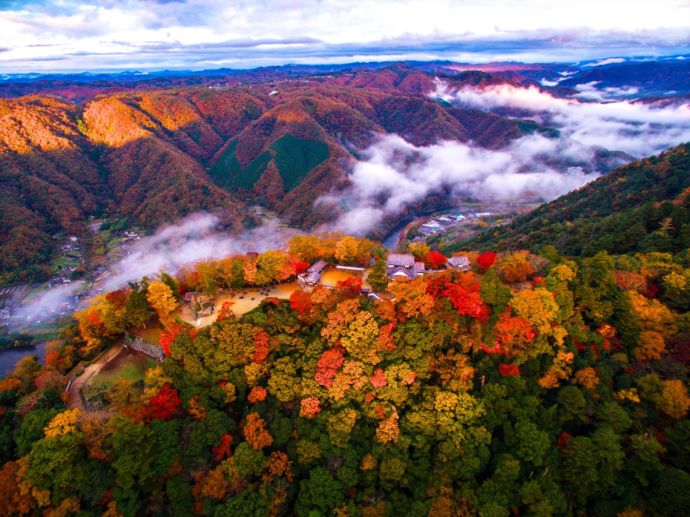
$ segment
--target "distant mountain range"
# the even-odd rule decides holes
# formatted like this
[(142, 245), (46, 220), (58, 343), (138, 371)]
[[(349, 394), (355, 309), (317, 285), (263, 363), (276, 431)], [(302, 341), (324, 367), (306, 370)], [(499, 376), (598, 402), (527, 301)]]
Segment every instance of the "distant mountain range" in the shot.
[[(469, 140), (495, 147), (534, 129), (533, 125), (475, 110), (461, 110), (442, 106), (424, 94), (433, 89), (433, 76), (408, 67), (392, 66), (297, 80), (272, 81), (246, 86), (211, 85), (168, 88), (130, 88), (98, 94), (78, 104), (61, 98), (58, 91), (0, 101), (0, 237), (4, 245), (0, 267), (5, 271), (44, 261), (50, 255), (52, 233), (62, 230), (79, 235), (89, 214), (127, 215), (150, 228), (194, 211), (222, 209), (228, 222), (237, 226), (242, 222), (243, 203), (261, 201), (294, 224), (308, 227), (330, 217), (311, 210), (314, 199), (346, 180), (346, 162), (375, 140), (377, 134), (396, 133), (419, 146), (433, 143), (440, 139)], [(457, 82), (504, 81), (485, 74), (465, 73), (451, 79)]]
[[(59, 73), (44, 74), (36, 73), (0, 74), (0, 97), (15, 97), (34, 93), (49, 92), (81, 100), (102, 91), (114, 88), (161, 88), (196, 85), (209, 85), (219, 81), (232, 85), (258, 83), (304, 77), (314, 77), (368, 70), (372, 71), (397, 66), (388, 62), (362, 62), (330, 65), (293, 65), (275, 66), (252, 69), (230, 69), (137, 71)], [(574, 63), (541, 63), (533, 64), (510, 62), (481, 64), (459, 63), (447, 61), (405, 61), (404, 66), (424, 73), (452, 75), (468, 71), (480, 71), (519, 82), (527, 80), (539, 83), (545, 88), (555, 87), (573, 89), (580, 85), (597, 82), (603, 87), (636, 87), (642, 97), (671, 94), (684, 95), (690, 93), (690, 56), (679, 55), (667, 57), (637, 57), (615, 58)]]

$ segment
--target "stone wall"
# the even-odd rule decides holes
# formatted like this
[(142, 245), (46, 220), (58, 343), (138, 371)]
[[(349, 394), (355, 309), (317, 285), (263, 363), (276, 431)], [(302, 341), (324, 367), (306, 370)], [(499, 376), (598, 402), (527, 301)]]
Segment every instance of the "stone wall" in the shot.
[(138, 336), (134, 336), (128, 332), (126, 332), (124, 340), (124, 346), (143, 353), (159, 361), (163, 361), (163, 352), (160, 346), (145, 340)]

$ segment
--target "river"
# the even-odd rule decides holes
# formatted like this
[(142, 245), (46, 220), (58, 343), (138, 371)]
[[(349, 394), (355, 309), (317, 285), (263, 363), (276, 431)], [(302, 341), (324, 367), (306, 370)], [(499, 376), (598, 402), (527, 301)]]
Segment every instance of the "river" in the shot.
[(402, 232), (409, 223), (415, 219), (411, 218), (407, 218), (396, 227), (382, 242), (383, 246), (392, 252), (397, 252), (397, 250), (400, 238)]
[(12, 371), (19, 360), (26, 356), (37, 355), (41, 363), (43, 363), (45, 358), (46, 344), (44, 341), (35, 345), (24, 346), (15, 348), (9, 348), (0, 350), (0, 377)]

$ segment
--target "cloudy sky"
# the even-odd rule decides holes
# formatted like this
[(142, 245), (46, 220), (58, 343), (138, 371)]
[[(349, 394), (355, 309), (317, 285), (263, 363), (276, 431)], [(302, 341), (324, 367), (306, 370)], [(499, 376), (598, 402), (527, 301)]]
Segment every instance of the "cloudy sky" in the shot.
[(552, 60), (567, 61), (629, 55), (666, 55), (690, 52), (690, 0), (376, 0), (89, 0), (0, 0), (0, 73), (16, 72), (184, 68), (201, 69), (224, 67), (241, 68), (291, 63), (318, 63), (437, 58), (471, 62), (502, 60), (543, 61)]

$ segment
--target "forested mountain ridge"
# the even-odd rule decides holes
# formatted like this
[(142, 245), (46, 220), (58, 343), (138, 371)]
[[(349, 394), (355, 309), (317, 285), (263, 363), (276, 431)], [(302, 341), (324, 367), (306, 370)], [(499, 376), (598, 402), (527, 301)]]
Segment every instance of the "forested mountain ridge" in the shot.
[(460, 248), (464, 245), (490, 249), (539, 249), (546, 245), (553, 245), (564, 254), (590, 256), (602, 251), (621, 253), (640, 251), (681, 252), (690, 246), (690, 144), (684, 144), (652, 157), (637, 161), (618, 169), (515, 220), (505, 227), (485, 231), (468, 243), (452, 244), (449, 249)]
[[(11, 514), (214, 515), (420, 515), (595, 515), (599, 516), (682, 515), (690, 503), (690, 398), (687, 387), (690, 326), (690, 270), (670, 254), (600, 255), (584, 259), (534, 255), (527, 252), (466, 254), (470, 272), (449, 268), (412, 279), (386, 280), (385, 251), (376, 243), (345, 236), (297, 236), (284, 249), (200, 263), (174, 278), (164, 274), (97, 297), (48, 349), (44, 368), (29, 356), (0, 382), (0, 506)], [(364, 295), (358, 272), (333, 287), (294, 288), (288, 300), (267, 296), (254, 310), (236, 316), (231, 301), (220, 305), (208, 326), (190, 325), (182, 316), (193, 300), (254, 296), (271, 285), (290, 281), (316, 259), (328, 264), (369, 264), (373, 258), (378, 299)], [(138, 373), (141, 356), (129, 351), (108, 363), (126, 331), (142, 335), (162, 351), (165, 359)], [(442, 270), (446, 259), (440, 253), (414, 248), (417, 260)], [(97, 379), (84, 371), (106, 363)]]
[[(244, 85), (187, 86), (169, 89), (126, 89), (96, 94), (78, 104), (43, 95), (0, 100), (0, 161), (3, 180), (0, 186), (0, 240), (2, 247), (0, 270), (16, 279), (35, 277), (55, 246), (50, 237), (60, 231), (72, 234), (83, 234), (88, 216), (130, 217), (134, 222), (150, 228), (198, 210), (221, 210), (225, 221), (236, 226), (243, 222), (244, 202), (263, 202), (294, 226), (310, 227), (338, 215), (313, 210), (313, 200), (346, 182), (347, 170), (358, 151), (373, 143), (377, 135), (396, 132), (415, 145), (427, 145), (443, 140), (474, 141), (491, 148), (503, 145), (535, 128), (520, 121), (476, 110), (463, 110), (441, 105), (425, 95), (434, 88), (433, 75), (396, 64), (376, 70), (359, 70), (330, 76)], [(465, 73), (446, 78), (456, 84), (489, 84), (507, 81), (487, 74)]]

